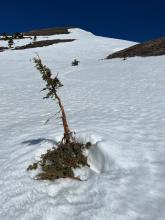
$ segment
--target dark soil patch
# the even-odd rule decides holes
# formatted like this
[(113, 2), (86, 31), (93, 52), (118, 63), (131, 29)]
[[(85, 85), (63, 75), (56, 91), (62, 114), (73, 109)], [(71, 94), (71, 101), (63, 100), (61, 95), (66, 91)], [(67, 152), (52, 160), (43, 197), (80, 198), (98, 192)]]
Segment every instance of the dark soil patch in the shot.
[(42, 154), (41, 156), (41, 160), (31, 165), (27, 168), (28, 172), (30, 170), (34, 170), (40, 167), (42, 171), (42, 172), (37, 175), (35, 179), (42, 180), (53, 180), (61, 178), (70, 178), (74, 179), (81, 180), (79, 177), (75, 177), (73, 169), (82, 167), (83, 166), (89, 166), (87, 162), (87, 158), (83, 153), (84, 150), (89, 148), (91, 147), (91, 143), (89, 142), (85, 144), (76, 142), (72, 142), (74, 143), (67, 143), (63, 144), (63, 143), (58, 144), (57, 148), (53, 147), (50, 151), (49, 149), (46, 154)]
[(15, 38), (10, 37), (6, 38), (1, 37), (0, 40), (1, 41), (7, 41), (11, 39), (12, 38), (13, 40), (17, 40), (28, 39), (26, 38), (30, 39), (34, 39), (33, 38), (29, 36), (25, 36), (24, 38), (24, 36), (20, 38)]
[(129, 57), (140, 56), (142, 57), (153, 56), (165, 55), (165, 37), (163, 37), (158, 39), (149, 41), (139, 44), (137, 44), (135, 45), (120, 51), (114, 53), (109, 55), (106, 59), (121, 58)]
[(23, 46), (17, 47), (16, 46), (15, 50), (20, 50), (34, 48), (47, 46), (59, 43), (71, 42), (75, 40), (76, 39), (57, 39), (53, 40), (46, 40), (38, 41), (31, 43), (28, 44)]
[(68, 28), (64, 27), (60, 27), (62, 28), (52, 28), (42, 29), (34, 30), (27, 32), (22, 33), (26, 36), (47, 36), (61, 34), (69, 34), (70, 32), (69, 33)]

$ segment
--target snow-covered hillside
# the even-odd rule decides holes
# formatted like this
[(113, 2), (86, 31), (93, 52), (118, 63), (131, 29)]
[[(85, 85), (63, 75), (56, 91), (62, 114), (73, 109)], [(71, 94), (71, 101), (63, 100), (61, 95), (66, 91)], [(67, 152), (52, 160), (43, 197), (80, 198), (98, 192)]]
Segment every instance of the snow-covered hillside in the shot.
[[(73, 42), (56, 44), (47, 47), (30, 49), (18, 51), (6, 51), (0, 53), (0, 181), (0, 220), (62, 220), (66, 219), (71, 220), (165, 220), (165, 183), (165, 134), (165, 120), (164, 116), (165, 102), (165, 66), (164, 62), (165, 56), (144, 58), (131, 58), (125, 61), (120, 59), (100, 60), (113, 52), (131, 46), (134, 42), (125, 41), (100, 37), (79, 29), (71, 29), (70, 35), (62, 35), (48, 36), (48, 39), (62, 39), (66, 38), (77, 39)], [(70, 126), (81, 140), (90, 140), (94, 145), (89, 154), (90, 169), (84, 169), (82, 174), (85, 180), (81, 182), (69, 179), (61, 179), (54, 182), (34, 180), (31, 174), (26, 171), (27, 166), (34, 161), (46, 149), (50, 148), (62, 135), (62, 127), (53, 117), (49, 124), (44, 125), (45, 121), (57, 111), (57, 107), (52, 100), (42, 100), (43, 94), (39, 92), (43, 88), (44, 83), (31, 60), (35, 55), (35, 51), (39, 54), (45, 64), (51, 68), (54, 73), (59, 73), (59, 77), (64, 85), (60, 92), (68, 117)], [(71, 63), (75, 58), (81, 61), (78, 67), (72, 67)], [(17, 43), (21, 45), (31, 41), (26, 39)], [(37, 39), (45, 39), (44, 36)]]

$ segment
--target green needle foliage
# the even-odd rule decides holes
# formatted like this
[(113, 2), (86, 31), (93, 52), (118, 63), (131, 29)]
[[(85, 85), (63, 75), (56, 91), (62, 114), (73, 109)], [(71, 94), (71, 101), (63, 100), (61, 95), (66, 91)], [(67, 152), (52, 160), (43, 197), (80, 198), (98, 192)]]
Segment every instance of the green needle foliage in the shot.
[(35, 65), (35, 66), (40, 73), (41, 73), (42, 77), (43, 80), (46, 81), (46, 87), (42, 89), (42, 91), (47, 90), (48, 90), (48, 92), (46, 96), (43, 98), (56, 98), (56, 94), (58, 89), (63, 86), (61, 82), (60, 81), (56, 75), (53, 79), (51, 71), (46, 65), (43, 65), (41, 60), (39, 56), (37, 58), (35, 57), (33, 58)]
[(53, 147), (52, 149), (47, 151), (47, 153), (41, 155), (41, 158), (38, 162), (31, 165), (27, 168), (28, 171), (37, 169), (39, 167), (41, 168), (42, 172), (37, 175), (35, 179), (42, 180), (53, 180), (61, 178), (70, 178), (74, 179), (81, 180), (79, 177), (75, 177), (74, 173), (74, 169), (76, 168), (80, 168), (83, 166), (89, 166), (87, 162), (87, 158), (83, 153), (84, 149), (89, 149), (91, 146), (90, 141), (85, 144), (76, 142), (72, 142), (72, 143), (59, 144), (57, 148)]

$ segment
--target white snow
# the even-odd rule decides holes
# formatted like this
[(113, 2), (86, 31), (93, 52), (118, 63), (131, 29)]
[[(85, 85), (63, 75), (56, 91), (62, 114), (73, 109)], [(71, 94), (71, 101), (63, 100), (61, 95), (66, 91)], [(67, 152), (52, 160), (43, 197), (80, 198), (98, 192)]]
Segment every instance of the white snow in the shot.
[[(124, 61), (120, 59), (106, 60), (100, 60), (112, 52), (132, 45), (135, 43), (119, 40), (99, 37), (79, 29), (71, 29), (72, 34), (50, 36), (49, 39), (76, 38), (75, 42), (57, 44), (51, 46), (18, 51), (7, 51), (0, 53), (0, 161), (0, 220), (61, 220), (65, 219), (72, 220), (165, 220), (165, 211), (164, 207), (165, 201), (165, 151), (164, 147), (165, 141), (165, 120), (164, 116), (165, 102), (165, 67), (164, 62), (165, 56), (142, 58), (135, 57)], [(91, 169), (75, 170), (76, 174), (82, 176), (85, 181), (81, 182), (69, 179), (61, 179), (53, 182), (45, 181), (37, 181), (32, 178), (36, 174), (25, 171), (28, 165), (38, 159), (39, 155), (58, 141), (62, 135), (62, 126), (53, 118), (48, 124), (44, 125), (45, 121), (57, 111), (57, 106), (52, 100), (42, 100), (44, 94), (39, 92), (43, 88), (44, 83), (30, 60), (35, 56), (35, 52), (39, 53), (45, 64), (49, 66), (55, 73), (59, 72), (59, 76), (64, 85), (60, 92), (68, 117), (70, 126), (76, 133), (80, 140), (93, 142), (93, 147), (88, 153), (88, 160), (91, 165)], [(81, 61), (78, 67), (72, 67), (71, 63), (75, 58)]]

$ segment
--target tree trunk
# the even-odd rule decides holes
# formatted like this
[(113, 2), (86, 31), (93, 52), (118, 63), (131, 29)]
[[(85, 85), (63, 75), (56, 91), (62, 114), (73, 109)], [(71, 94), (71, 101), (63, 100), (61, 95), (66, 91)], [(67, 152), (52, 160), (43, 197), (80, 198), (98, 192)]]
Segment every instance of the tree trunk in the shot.
[(61, 111), (62, 117), (63, 126), (64, 130), (64, 136), (62, 140), (63, 141), (67, 142), (65, 143), (70, 143), (71, 139), (71, 132), (69, 128), (66, 116), (63, 105), (62, 105), (60, 97), (56, 94), (58, 93), (55, 93), (55, 97), (58, 101), (59, 106)]

